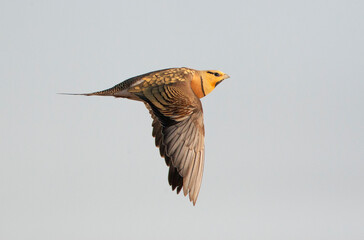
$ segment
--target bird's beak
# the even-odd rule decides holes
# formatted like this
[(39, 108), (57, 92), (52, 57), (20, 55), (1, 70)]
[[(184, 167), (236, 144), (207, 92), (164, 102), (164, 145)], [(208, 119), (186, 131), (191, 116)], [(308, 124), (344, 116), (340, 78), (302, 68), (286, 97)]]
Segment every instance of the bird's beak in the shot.
[(227, 74), (224, 74), (224, 79), (227, 79), (231, 77)]

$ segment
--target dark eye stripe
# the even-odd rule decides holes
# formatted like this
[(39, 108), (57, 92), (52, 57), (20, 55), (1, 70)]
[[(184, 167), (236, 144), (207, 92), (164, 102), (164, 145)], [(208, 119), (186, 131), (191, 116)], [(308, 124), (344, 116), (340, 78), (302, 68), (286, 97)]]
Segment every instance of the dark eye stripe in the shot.
[(221, 76), (219, 73), (215, 72), (207, 71), (207, 73), (211, 74), (217, 77)]

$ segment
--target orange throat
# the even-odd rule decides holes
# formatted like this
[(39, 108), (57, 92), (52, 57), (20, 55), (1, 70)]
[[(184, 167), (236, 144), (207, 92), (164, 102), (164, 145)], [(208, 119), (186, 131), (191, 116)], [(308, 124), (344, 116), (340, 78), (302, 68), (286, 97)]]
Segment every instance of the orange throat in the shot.
[(191, 87), (193, 91), (198, 98), (202, 98), (208, 94), (205, 92), (205, 88), (204, 83), (201, 77), (197, 77), (196, 75), (191, 81)]

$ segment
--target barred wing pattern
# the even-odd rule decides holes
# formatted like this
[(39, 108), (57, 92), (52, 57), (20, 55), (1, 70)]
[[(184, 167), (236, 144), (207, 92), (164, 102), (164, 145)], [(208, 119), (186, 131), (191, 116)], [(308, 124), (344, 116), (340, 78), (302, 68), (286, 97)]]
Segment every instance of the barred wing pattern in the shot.
[(149, 110), (153, 119), (153, 130), (152, 134), (155, 138), (155, 145), (159, 147), (161, 156), (165, 158), (166, 163), (169, 167), (168, 181), (174, 191), (177, 187), (177, 194), (183, 189), (184, 195), (189, 194), (190, 201), (196, 202), (200, 188), (202, 179), (204, 164), (204, 136), (203, 113), (200, 100), (193, 94), (191, 88), (188, 88), (188, 82), (178, 83), (178, 89), (175, 84), (161, 85), (144, 89), (143, 92), (134, 93), (142, 99)]

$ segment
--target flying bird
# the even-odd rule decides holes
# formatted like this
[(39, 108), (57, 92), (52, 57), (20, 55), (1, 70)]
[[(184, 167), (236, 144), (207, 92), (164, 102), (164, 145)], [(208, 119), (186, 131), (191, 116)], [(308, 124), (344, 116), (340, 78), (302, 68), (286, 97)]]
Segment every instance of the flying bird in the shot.
[(118, 98), (126, 98), (143, 102), (150, 113), (153, 120), (152, 125), (153, 129), (152, 134), (155, 139), (155, 145), (159, 148), (161, 157), (164, 157), (166, 163), (169, 168), (168, 181), (174, 191), (176, 188), (177, 195), (182, 189), (185, 196), (189, 193), (189, 198), (195, 206), (198, 196), (202, 179), (205, 158), (203, 111), (200, 99), (210, 93), (219, 83), (230, 77), (221, 71), (213, 70), (202, 71), (182, 67), (184, 68), (173, 68), (155, 71), (127, 79), (111, 88), (101, 91), (83, 94), (69, 94), (73, 95), (98, 96), (112, 96)]

